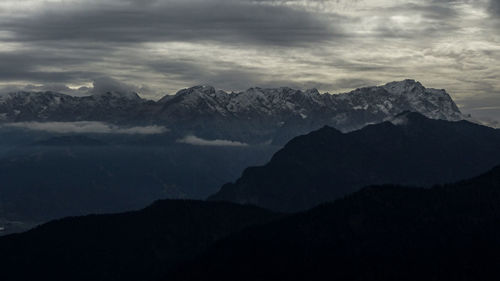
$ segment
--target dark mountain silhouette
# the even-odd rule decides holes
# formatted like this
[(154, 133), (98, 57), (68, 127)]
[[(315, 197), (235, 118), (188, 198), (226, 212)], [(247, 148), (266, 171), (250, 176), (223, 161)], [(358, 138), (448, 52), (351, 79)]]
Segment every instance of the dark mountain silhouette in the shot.
[(179, 201), (160, 201), (141, 211), (112, 215), (95, 215), (54, 221), (22, 234), (11, 235), (0, 238), (0, 263), (2, 267), (2, 280), (236, 280), (498, 280), (500, 276), (500, 187), (500, 166), (484, 175), (454, 184), (424, 188), (395, 186), (391, 185), (368, 187), (346, 197), (297, 214), (281, 215), (254, 207), (221, 202)]
[(249, 228), (220, 241), (195, 261), (185, 264), (179, 271), (163, 280), (462, 280), (499, 280), (500, 273), (500, 166), (480, 177), (451, 185), (439, 186), (430, 189), (389, 186), (369, 187), (343, 199), (317, 207), (309, 211), (289, 216), (274, 222)]
[(215, 241), (224, 237), (249, 225), (266, 222), (275, 217), (273, 213), (259, 208), (228, 203), (216, 203), (197, 201), (166, 200), (157, 202), (143, 210), (119, 214), (103, 215), (93, 215), (62, 219), (45, 224), (25, 233), (11, 235), (0, 238), (0, 255), (1, 279), (6, 281), (19, 280), (152, 280), (162, 276), (181, 262), (191, 258), (200, 253)]
[(295, 211), (307, 209), (320, 203), (333, 200), (358, 190), (362, 187), (377, 184), (397, 184), (423, 186), (430, 186), (434, 184), (454, 182), (481, 174), (500, 163), (500, 130), (490, 128), (465, 121), (454, 122), (429, 119), (418, 113), (405, 112), (397, 116), (393, 120), (374, 125), (370, 125), (360, 130), (345, 134), (329, 126), (292, 140), (281, 150), (276, 153), (266, 166), (247, 168), (236, 182), (224, 185), (219, 192), (209, 198), (211, 200), (225, 200), (239, 203), (252, 204), (279, 211)]

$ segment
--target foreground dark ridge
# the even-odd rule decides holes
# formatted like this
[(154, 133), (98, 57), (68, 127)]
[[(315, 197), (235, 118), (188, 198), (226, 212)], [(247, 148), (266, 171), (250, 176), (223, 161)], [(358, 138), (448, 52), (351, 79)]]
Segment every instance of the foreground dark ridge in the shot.
[(114, 215), (89, 216), (55, 221), (26, 233), (0, 238), (0, 263), (2, 267), (2, 280), (326, 280), (498, 280), (500, 276), (500, 184), (500, 166), (483, 175), (460, 183), (426, 189), (391, 186), (369, 187), (344, 198), (298, 214), (282, 216), (254, 207), (231, 204), (190, 201), (161, 201), (144, 210)]
[(209, 200), (224, 201), (256, 205), (273, 210), (290, 212), (308, 209), (326, 201), (331, 201), (358, 190), (362, 187), (377, 184), (398, 184), (420, 186), (431, 186), (435, 184), (449, 183), (479, 175), (500, 164), (500, 130), (487, 127), (464, 121), (453, 122), (429, 119), (418, 113), (407, 112), (399, 115), (390, 121), (368, 126), (360, 130), (348, 133), (343, 133), (335, 129), (327, 127), (293, 139), (281, 150), (274, 154), (270, 162), (264, 166), (247, 168), (236, 182), (224, 185), (219, 192), (209, 198)]
[(120, 214), (104, 215), (93, 215), (56, 220), (38, 227), (25, 233), (0, 237), (0, 255), (1, 281), (20, 280), (132, 280), (155, 280), (174, 268), (181, 262), (192, 258), (201, 252), (214, 242), (249, 225), (265, 222), (277, 216), (273, 212), (250, 206), (243, 206), (230, 203), (215, 203), (199, 201), (162, 200), (142, 210)]
[(222, 240), (214, 245), (201, 257), (180, 269), (175, 276), (163, 280), (362, 280), (472, 280), (499, 280), (500, 273), (500, 166), (485, 175), (456, 184), (427, 189), (392, 186), (370, 187), (338, 201), (320, 206), (309, 211), (290, 216), (275, 222), (251, 228)]

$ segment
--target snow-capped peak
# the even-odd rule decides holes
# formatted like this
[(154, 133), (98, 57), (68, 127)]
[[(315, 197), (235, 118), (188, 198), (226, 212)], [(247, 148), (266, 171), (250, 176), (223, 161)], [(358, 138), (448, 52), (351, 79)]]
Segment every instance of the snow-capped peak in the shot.
[(314, 88), (310, 89), (307, 89), (304, 93), (309, 96), (316, 95), (320, 95), (320, 91), (319, 93), (318, 89)]
[(409, 94), (411, 93), (425, 91), (425, 87), (419, 82), (412, 79), (405, 79), (407, 80), (400, 81), (396, 81), (388, 83), (382, 87), (390, 93), (392, 94), (399, 95)]

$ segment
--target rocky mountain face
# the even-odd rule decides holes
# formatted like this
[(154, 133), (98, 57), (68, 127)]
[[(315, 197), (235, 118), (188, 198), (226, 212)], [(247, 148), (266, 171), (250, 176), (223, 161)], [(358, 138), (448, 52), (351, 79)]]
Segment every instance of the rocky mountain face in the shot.
[(13, 93), (0, 96), (0, 122), (37, 121), (101, 121), (122, 124), (155, 124), (167, 126), (181, 134), (196, 132), (200, 137), (226, 139), (248, 142), (264, 142), (272, 140), (276, 143), (283, 143), (295, 136), (306, 133), (326, 125), (345, 131), (355, 130), (371, 123), (378, 123), (404, 111), (418, 112), (430, 118), (454, 121), (462, 119), (460, 111), (445, 90), (428, 89), (415, 80), (406, 80), (387, 84), (383, 86), (362, 88), (343, 94), (321, 94), (315, 89), (304, 91), (287, 88), (266, 89), (260, 88), (251, 88), (243, 92), (229, 93), (207, 86), (198, 86), (182, 90), (174, 95), (166, 96), (156, 102), (142, 99), (135, 93), (118, 93), (114, 92), (83, 97), (75, 97), (52, 92), (31, 93), (25, 92)]
[(212, 196), (210, 200), (225, 200), (239, 203), (252, 204), (278, 211), (297, 211), (306, 209), (321, 203), (339, 198), (355, 191), (362, 187), (375, 184), (398, 184), (422, 186), (453, 182), (480, 174), (500, 163), (500, 130), (487, 127), (464, 121), (454, 122), (430, 119), (418, 113), (405, 112), (390, 121), (364, 127), (363, 129), (348, 133), (343, 133), (331, 127), (324, 127), (307, 135), (294, 138), (281, 150), (274, 154), (270, 162), (264, 166), (247, 168), (237, 182), (224, 185), (219, 192)]

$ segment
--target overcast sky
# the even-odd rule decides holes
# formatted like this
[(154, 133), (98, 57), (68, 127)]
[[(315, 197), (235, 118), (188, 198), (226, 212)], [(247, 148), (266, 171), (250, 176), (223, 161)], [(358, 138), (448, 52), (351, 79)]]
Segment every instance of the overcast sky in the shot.
[(155, 99), (166, 93), (173, 93), (182, 88), (200, 84), (208, 84), (224, 90), (242, 90), (252, 86), (273, 87), (317, 88), (321, 91), (334, 93), (347, 91), (357, 87), (383, 84), (390, 81), (411, 78), (418, 80), (428, 87), (446, 88), (465, 113), (471, 113), (475, 116), (500, 120), (500, 0), (334, 0), (330, 1), (312, 0), (165, 0), (0, 0), (0, 87), (5, 90), (19, 87), (65, 91), (83, 86), (92, 87), (93, 81), (112, 81), (110, 77), (126, 83), (144, 96)]

